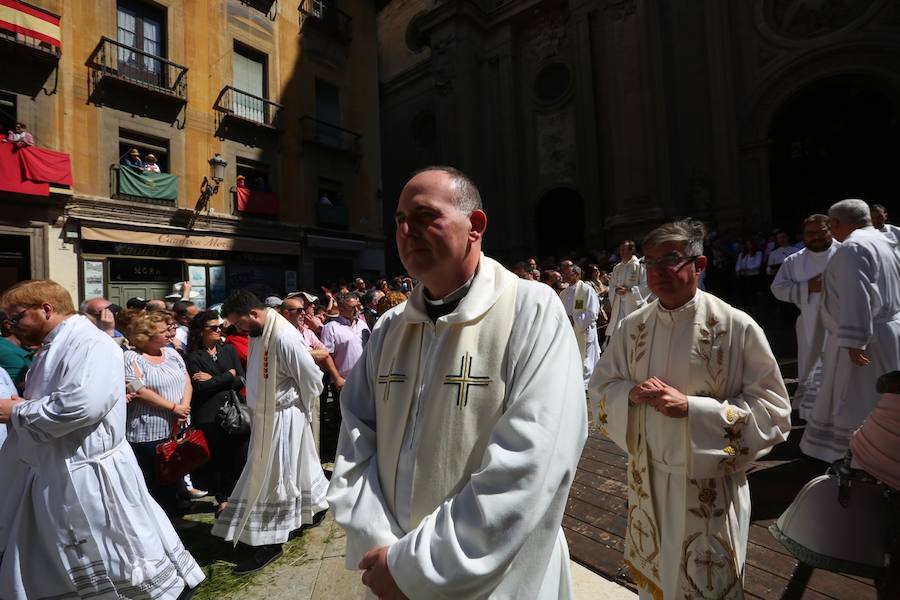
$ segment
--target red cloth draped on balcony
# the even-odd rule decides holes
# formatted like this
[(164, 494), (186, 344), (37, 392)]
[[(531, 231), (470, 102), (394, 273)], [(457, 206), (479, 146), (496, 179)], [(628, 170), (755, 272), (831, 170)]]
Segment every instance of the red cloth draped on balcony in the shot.
[[(49, 196), (49, 184), (56, 184), (72, 186), (72, 180), (70, 159), (68, 154), (37, 147), (19, 147), (11, 143), (0, 143), (0, 191), (41, 196)], [(0, 134), (0, 139), (5, 139), (4, 135)]]
[(238, 210), (242, 212), (274, 215), (278, 215), (278, 196), (274, 193), (253, 191), (252, 189), (244, 187), (237, 187), (236, 189)]
[(23, 36), (32, 38), (58, 48), (61, 48), (60, 22), (59, 18), (40, 9), (26, 4), (17, 0), (0, 0), (0, 28)]

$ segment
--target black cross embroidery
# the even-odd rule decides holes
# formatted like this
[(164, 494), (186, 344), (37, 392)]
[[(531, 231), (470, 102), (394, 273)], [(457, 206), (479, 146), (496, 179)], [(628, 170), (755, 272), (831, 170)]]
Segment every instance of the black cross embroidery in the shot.
[(459, 374), (446, 375), (443, 385), (453, 385), (458, 386), (457, 405), (460, 410), (467, 405), (469, 389), (470, 386), (486, 386), (493, 382), (490, 377), (478, 376), (471, 375), (472, 358), (467, 351), (461, 358), (461, 365)]
[(76, 535), (74, 530), (70, 529), (69, 533), (72, 543), (65, 546), (65, 547), (70, 548), (75, 548), (79, 558), (85, 556), (81, 549), (81, 545), (87, 543), (87, 539), (77, 539)]
[(383, 401), (386, 402), (389, 396), (390, 387), (392, 383), (405, 383), (407, 379), (405, 374), (393, 373), (394, 361), (392, 360), (391, 366), (387, 375), (379, 375), (377, 378), (377, 383), (385, 385), (385, 390), (383, 396)]

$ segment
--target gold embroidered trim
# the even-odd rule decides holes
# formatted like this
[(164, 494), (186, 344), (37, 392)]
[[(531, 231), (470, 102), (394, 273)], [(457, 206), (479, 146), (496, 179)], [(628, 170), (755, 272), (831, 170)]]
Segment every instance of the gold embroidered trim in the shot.
[[(714, 533), (710, 531), (713, 522), (726, 518), (724, 507), (716, 507), (719, 494), (717, 488), (719, 482), (715, 479), (697, 480), (689, 478), (689, 483), (698, 489), (697, 499), (700, 505), (687, 509), (690, 513), (704, 522), (704, 531), (694, 533), (687, 537), (683, 543), (681, 568), (682, 576), (682, 590), (687, 598), (700, 598), (714, 600), (725, 600), (740, 580), (736, 572), (737, 559), (730, 539), (720, 533), (724, 528), (718, 524)], [(689, 565), (692, 562), (706, 571), (706, 591), (701, 590), (690, 574)], [(702, 536), (716, 541), (723, 554), (716, 553), (708, 547), (703, 551), (698, 549), (695, 557), (692, 547)], [(717, 592), (713, 586), (713, 572), (720, 572), (727, 569), (730, 578), (722, 578), (722, 582), (730, 580), (724, 590)], [(716, 556), (727, 560), (715, 561)], [(714, 596), (709, 596), (708, 592), (714, 592)]]
[(657, 585), (633, 565), (629, 560), (625, 559), (624, 564), (629, 569), (632, 579), (636, 585), (651, 594), (654, 600), (663, 600), (663, 592)]
[(698, 342), (695, 348), (695, 353), (705, 364), (708, 377), (704, 383), (710, 391), (699, 394), (714, 398), (721, 399), (721, 391), (725, 381), (724, 356), (724, 350), (721, 343), (723, 337), (727, 334), (727, 330), (720, 326), (719, 320), (714, 316), (710, 315), (706, 322), (706, 327), (701, 327)]
[(724, 469), (726, 474), (733, 474), (738, 468), (738, 463), (741, 458), (749, 454), (749, 448), (745, 446), (743, 438), (743, 430), (749, 419), (749, 414), (743, 411), (739, 411), (739, 416), (734, 417), (735, 409), (729, 407), (726, 412), (726, 419), (730, 424), (722, 428), (726, 434), (723, 437), (728, 440), (729, 444), (722, 449), (726, 455), (719, 461)]
[(632, 371), (635, 369), (637, 362), (643, 358), (646, 352), (647, 337), (649, 333), (647, 329), (646, 323), (639, 323), (637, 326), (637, 333), (628, 334), (633, 343), (630, 352), (630, 359)]

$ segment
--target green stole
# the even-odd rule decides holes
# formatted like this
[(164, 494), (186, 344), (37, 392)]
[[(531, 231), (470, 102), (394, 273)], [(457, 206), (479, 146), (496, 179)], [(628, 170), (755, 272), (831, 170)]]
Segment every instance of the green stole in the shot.
[[(458, 493), (480, 466), (493, 429), (505, 410), (507, 347), (513, 322), (518, 279), (493, 260), (483, 257), (471, 289), (454, 312), (438, 319), (434, 325), (419, 311), (411, 310), (409, 303), (386, 332), (375, 381), (376, 423), (391, 425), (378, 427), (376, 434), (379, 477), (384, 497), (392, 513), (396, 514), (395, 487), (400, 453), (412, 451), (402, 447), (404, 427), (409, 422), (422, 440), (414, 464), (410, 522), (398, 524), (408, 532), (447, 499)], [(503, 289), (496, 301), (481, 314), (467, 322), (454, 322), (453, 317), (463, 310), (467, 302), (484, 301), (484, 292), (498, 288)], [(425, 329), (434, 326), (432, 346), (423, 349)], [(415, 400), (420, 399), (417, 413)]]
[[(685, 533), (682, 549), (679, 587), (686, 598), (722, 600), (741, 597), (740, 566), (729, 534), (727, 498), (723, 478), (691, 480), (686, 472)], [(652, 502), (652, 481), (646, 439), (646, 412), (654, 408), (642, 404), (629, 407), (627, 440), (629, 451), (628, 478), (628, 524), (626, 538), (626, 562), (637, 584), (651, 593), (655, 600), (663, 600), (663, 588), (659, 568), (661, 546), (658, 522)], [(680, 390), (687, 395), (725, 399), (730, 396), (726, 387), (732, 341), (731, 307), (714, 296), (698, 291), (689, 366), (690, 389)], [(653, 336), (659, 310), (655, 302), (637, 314), (638, 321), (629, 323), (628, 331), (619, 331), (629, 335), (627, 361), (631, 381), (641, 382), (653, 375), (649, 370)], [(726, 419), (733, 423), (737, 416), (729, 409)], [(688, 469), (691, 461), (689, 446), (688, 451)]]

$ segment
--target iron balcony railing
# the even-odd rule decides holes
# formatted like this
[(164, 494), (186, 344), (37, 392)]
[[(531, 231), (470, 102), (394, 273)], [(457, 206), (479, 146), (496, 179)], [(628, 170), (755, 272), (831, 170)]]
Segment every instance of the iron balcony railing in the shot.
[(270, 100), (251, 94), (230, 86), (226, 86), (222, 89), (215, 102), (213, 108), (224, 117), (234, 117), (270, 128), (277, 128), (277, 118), (283, 106)]
[(309, 115), (300, 118), (303, 140), (352, 154), (361, 154), (361, 135), (357, 133), (326, 122)]
[(352, 36), (351, 22), (352, 18), (346, 13), (336, 8), (332, 0), (301, 0), (299, 7), (301, 28), (307, 23), (315, 24), (325, 31), (343, 39), (349, 41)]
[(152, 91), (161, 93), (187, 101), (187, 68), (166, 59), (118, 42), (103, 36), (88, 61), (96, 82), (108, 76)]

